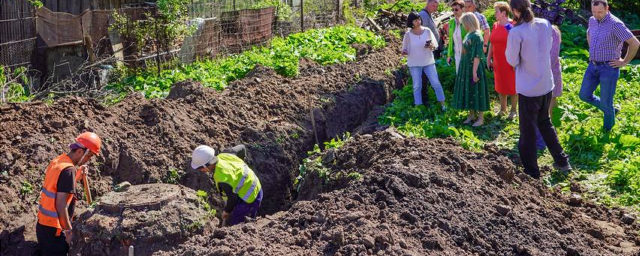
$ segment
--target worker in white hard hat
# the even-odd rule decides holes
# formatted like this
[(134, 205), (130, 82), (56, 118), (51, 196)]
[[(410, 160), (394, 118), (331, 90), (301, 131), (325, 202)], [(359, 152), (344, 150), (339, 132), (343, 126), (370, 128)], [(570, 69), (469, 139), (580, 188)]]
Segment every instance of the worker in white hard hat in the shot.
[(215, 156), (215, 150), (209, 146), (201, 145), (194, 150), (192, 156), (191, 167), (202, 172), (213, 172), (213, 179), (219, 191), (227, 198), (225, 208), (222, 214), (222, 222), (230, 225), (234, 225), (245, 221), (246, 217), (255, 218), (263, 197), (263, 193), (260, 181), (255, 174), (244, 161), (246, 154), (246, 149), (244, 145), (239, 145), (229, 149), (224, 150), (221, 154)]

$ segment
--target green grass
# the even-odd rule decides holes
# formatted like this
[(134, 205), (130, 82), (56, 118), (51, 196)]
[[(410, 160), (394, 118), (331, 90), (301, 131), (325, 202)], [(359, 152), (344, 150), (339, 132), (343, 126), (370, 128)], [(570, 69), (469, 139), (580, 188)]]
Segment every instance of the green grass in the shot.
[[(559, 106), (555, 108), (552, 120), (557, 130), (559, 138), (575, 169), (568, 177), (550, 173), (543, 178), (546, 185), (559, 187), (564, 191), (568, 191), (571, 182), (578, 182), (588, 190), (584, 196), (605, 204), (628, 206), (640, 211), (640, 135), (640, 116), (636, 114), (640, 106), (640, 65), (632, 65), (622, 69), (614, 101), (621, 111), (617, 118), (613, 131), (608, 134), (603, 133), (603, 115), (599, 110), (581, 101), (578, 95), (584, 73), (587, 67), (588, 49), (584, 37), (586, 28), (576, 25), (563, 25), (562, 61), (564, 92), (558, 99)], [(410, 82), (403, 89), (395, 91), (396, 99), (386, 108), (385, 113), (379, 118), (380, 123), (393, 125), (401, 132), (408, 136), (434, 138), (451, 137), (460, 142), (463, 147), (475, 151), (481, 151), (486, 143), (493, 143), (517, 156), (517, 143), (519, 136), (518, 122), (499, 118), (492, 113), (487, 113), (484, 127), (476, 128), (461, 124), (466, 116), (465, 112), (451, 110), (441, 113), (435, 103), (435, 96), (431, 90), (428, 97), (432, 107), (414, 106)], [(454, 67), (446, 66), (442, 60), (437, 60), (438, 71), (447, 99), (451, 99), (455, 73)], [(539, 159), (539, 165), (551, 165), (553, 160), (546, 150)], [(491, 90), (493, 113), (499, 108), (496, 92)], [(489, 78), (490, 83), (493, 84), (493, 78)]]
[(291, 35), (285, 38), (275, 37), (268, 47), (257, 47), (239, 54), (213, 60), (204, 60), (172, 69), (164, 70), (158, 75), (153, 69), (145, 70), (138, 72), (132, 71), (132, 75), (110, 85), (109, 88), (120, 95), (119, 99), (132, 91), (141, 92), (148, 98), (159, 98), (167, 96), (174, 83), (190, 79), (201, 83), (206, 87), (222, 90), (231, 82), (242, 78), (257, 65), (272, 67), (281, 75), (288, 77), (298, 76), (299, 68), (298, 63), (301, 58), (308, 58), (322, 65), (341, 63), (356, 60), (356, 49), (350, 45), (357, 43), (370, 45), (376, 48), (385, 47), (386, 43), (382, 37), (371, 32), (356, 27), (346, 26), (338, 26), (333, 28), (311, 30)]

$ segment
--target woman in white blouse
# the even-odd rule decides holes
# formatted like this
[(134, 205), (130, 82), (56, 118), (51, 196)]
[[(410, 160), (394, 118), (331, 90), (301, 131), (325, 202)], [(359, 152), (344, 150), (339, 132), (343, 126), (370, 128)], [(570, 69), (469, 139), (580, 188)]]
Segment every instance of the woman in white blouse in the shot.
[(422, 73), (424, 72), (428, 78), (431, 85), (435, 92), (437, 100), (441, 103), (441, 110), (445, 111), (445, 96), (437, 73), (433, 51), (438, 48), (438, 44), (432, 31), (425, 27), (421, 26), (421, 18), (417, 13), (411, 12), (408, 17), (407, 21), (407, 25), (410, 29), (404, 34), (402, 53), (407, 56), (407, 62), (413, 82), (414, 105), (420, 105), (424, 103), (421, 94), (422, 86)]

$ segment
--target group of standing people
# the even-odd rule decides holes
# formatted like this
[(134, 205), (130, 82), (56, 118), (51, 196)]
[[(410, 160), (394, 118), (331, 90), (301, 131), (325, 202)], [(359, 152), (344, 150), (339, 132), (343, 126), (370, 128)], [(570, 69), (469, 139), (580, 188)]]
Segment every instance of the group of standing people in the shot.
[[(554, 168), (567, 173), (571, 168), (568, 156), (560, 145), (556, 131), (551, 122), (552, 109), (556, 104), (556, 98), (562, 95), (562, 79), (559, 55), (560, 51), (561, 35), (559, 28), (544, 19), (534, 17), (530, 0), (513, 0), (494, 3), (496, 21), (490, 30), (485, 16), (475, 10), (475, 0), (454, 0), (450, 4), (455, 17), (448, 22), (448, 42), (446, 51), (447, 63), (455, 62), (456, 72), (454, 91), (451, 106), (456, 109), (469, 111), (468, 118), (462, 122), (476, 127), (484, 124), (484, 112), (490, 110), (489, 91), (485, 70), (494, 71), (495, 88), (500, 100), (499, 116), (506, 115), (509, 97), (511, 102), (508, 118), (512, 119), (519, 115), (520, 137), (518, 147), (525, 172), (535, 178), (541, 177), (537, 161), (537, 151), (547, 147), (554, 159)], [(623, 22), (610, 13), (607, 0), (592, 0), (592, 10), (587, 37), (589, 44), (590, 60), (579, 95), (582, 100), (600, 109), (604, 114), (604, 129), (607, 133), (613, 127), (617, 110), (613, 106), (613, 98), (620, 68), (626, 65), (633, 59), (640, 44)], [(421, 75), (426, 74), (444, 111), (444, 94), (436, 70), (434, 56), (441, 47), (440, 39), (431, 15), (437, 10), (438, 0), (427, 0), (427, 5), (422, 12), (409, 14), (407, 25), (410, 29), (405, 35), (403, 43), (403, 54), (408, 54), (407, 61), (413, 81), (415, 105), (423, 104)], [(630, 45), (625, 59), (620, 58), (623, 41)], [(593, 94), (600, 83), (601, 87), (600, 98)]]

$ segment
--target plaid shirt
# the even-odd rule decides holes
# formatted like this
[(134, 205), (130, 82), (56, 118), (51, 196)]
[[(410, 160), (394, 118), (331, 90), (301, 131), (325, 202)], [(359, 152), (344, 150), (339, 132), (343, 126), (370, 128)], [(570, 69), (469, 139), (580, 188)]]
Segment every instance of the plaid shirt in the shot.
[(474, 13), (478, 20), (480, 25), (480, 30), (485, 30), (490, 29), (489, 25), (485, 16), (482, 14), (476, 11)]
[(623, 46), (623, 42), (633, 37), (632, 32), (625, 26), (623, 22), (612, 14), (608, 13), (600, 22), (593, 15), (589, 21), (588, 31), (589, 43), (589, 55), (591, 61), (597, 61), (601, 62), (608, 61), (620, 58), (622, 53), (621, 52)]

